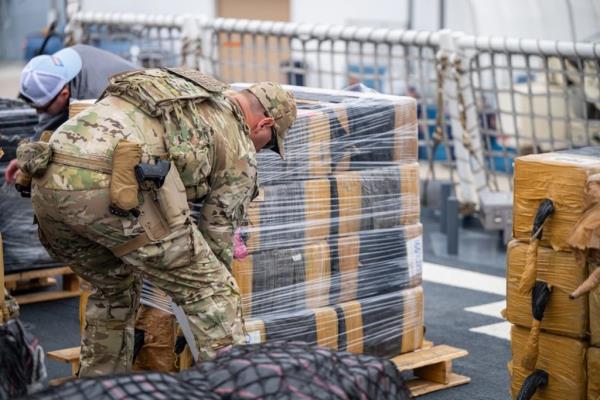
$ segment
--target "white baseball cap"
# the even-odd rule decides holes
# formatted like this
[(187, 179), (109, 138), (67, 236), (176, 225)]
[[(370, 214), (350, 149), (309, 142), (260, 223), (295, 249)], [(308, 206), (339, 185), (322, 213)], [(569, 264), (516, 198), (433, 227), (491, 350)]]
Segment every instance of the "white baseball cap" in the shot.
[(71, 48), (65, 48), (52, 55), (42, 55), (32, 58), (25, 67), (21, 74), (20, 83), (20, 95), (31, 101), (35, 107), (43, 107), (56, 97), (63, 87), (75, 77), (81, 70), (82, 66), (82, 62), (81, 58), (77, 52)]

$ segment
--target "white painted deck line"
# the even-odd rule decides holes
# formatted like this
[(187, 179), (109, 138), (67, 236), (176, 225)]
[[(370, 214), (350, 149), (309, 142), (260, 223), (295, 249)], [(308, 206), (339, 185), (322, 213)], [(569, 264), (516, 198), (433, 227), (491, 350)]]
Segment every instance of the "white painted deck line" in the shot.
[(423, 280), (429, 282), (488, 293), (506, 296), (506, 282), (505, 278), (441, 265), (427, 262), (423, 262)]
[(465, 308), (465, 312), (466, 311), (474, 313), (498, 318), (502, 318), (501, 312), (506, 306), (506, 301), (502, 299), (502, 301), (485, 304), (474, 306), (469, 307)]
[(508, 321), (504, 321), (498, 323), (486, 325), (469, 329), (469, 331), (488, 335), (496, 337), (502, 339), (506, 340), (510, 340), (510, 331), (511, 325)]

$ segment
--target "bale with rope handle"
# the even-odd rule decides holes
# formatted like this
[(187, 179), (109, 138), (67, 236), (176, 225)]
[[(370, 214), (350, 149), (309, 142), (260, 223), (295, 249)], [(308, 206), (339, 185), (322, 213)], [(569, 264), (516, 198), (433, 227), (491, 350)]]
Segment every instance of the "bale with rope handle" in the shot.
[(532, 235), (527, 253), (526, 263), (519, 286), (519, 292), (522, 294), (527, 294), (533, 289), (536, 279), (536, 268), (539, 243), (542, 238), (544, 225), (548, 219), (548, 218), (554, 211), (554, 203), (548, 199), (544, 199), (540, 204), (536, 213), (533, 224)]
[(521, 363), (524, 368), (530, 369), (534, 369), (537, 362), (539, 347), (539, 336), (541, 328), (541, 324), (544, 314), (545, 309), (550, 298), (552, 288), (545, 282), (536, 281), (532, 295), (532, 313), (534, 317), (528, 339), (524, 351), (525, 353)]
[[(589, 346), (587, 341), (579, 340), (563, 336), (550, 334), (542, 331), (539, 337), (539, 355), (534, 369), (546, 371), (548, 375), (548, 383), (541, 391), (536, 393), (535, 398), (547, 400), (586, 400), (586, 385), (587, 381), (586, 364), (586, 354)], [(517, 399), (527, 379), (535, 371), (523, 367), (522, 363), (529, 334), (529, 330), (513, 325), (511, 329), (511, 345), (512, 361), (509, 365), (509, 371), (511, 379), (511, 394), (513, 399)], [(531, 381), (525, 386), (531, 386)]]

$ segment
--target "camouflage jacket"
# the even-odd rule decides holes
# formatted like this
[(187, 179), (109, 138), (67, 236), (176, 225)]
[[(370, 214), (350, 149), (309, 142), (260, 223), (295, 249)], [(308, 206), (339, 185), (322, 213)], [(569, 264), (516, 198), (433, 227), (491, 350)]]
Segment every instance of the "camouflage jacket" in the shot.
[[(198, 225), (206, 240), (217, 257), (229, 267), (232, 261), (233, 233), (244, 217), (246, 207), (257, 191), (257, 172), (256, 153), (241, 111), (236, 103), (208, 84), (209, 90), (165, 70), (155, 69), (122, 74), (112, 78), (105, 97), (99, 102), (68, 121), (55, 131), (49, 143), (54, 152), (92, 159), (111, 160), (114, 147), (122, 138), (141, 144), (143, 152), (142, 162), (147, 162), (151, 157), (168, 155), (174, 162), (184, 183), (189, 200), (203, 199)], [(52, 163), (42, 180), (45, 187), (60, 190), (86, 190), (110, 187), (110, 175), (101, 172)]]

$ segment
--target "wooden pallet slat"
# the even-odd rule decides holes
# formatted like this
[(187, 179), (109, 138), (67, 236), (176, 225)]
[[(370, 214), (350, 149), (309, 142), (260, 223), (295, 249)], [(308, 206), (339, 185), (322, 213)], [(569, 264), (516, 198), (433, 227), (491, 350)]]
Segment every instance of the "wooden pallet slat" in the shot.
[(469, 383), (471, 379), (469, 377), (453, 373), (451, 373), (447, 384), (436, 383), (428, 380), (419, 378), (411, 380), (407, 382), (407, 386), (414, 397), (420, 396), (436, 391), (450, 388)]
[(43, 291), (32, 293), (22, 294), (13, 296), (19, 304), (25, 304), (80, 296), (80, 286), (79, 279), (75, 273), (67, 266), (62, 267), (52, 268), (11, 273), (4, 276), (4, 286), (11, 291), (20, 290), (41, 289), (56, 284), (56, 276), (62, 276), (62, 290)]
[[(432, 342), (424, 341), (422, 349), (395, 357), (391, 360), (401, 372), (412, 371), (415, 377), (407, 380), (406, 384), (411, 393), (415, 397), (436, 391), (445, 389), (469, 383), (471, 379), (469, 377), (452, 372), (452, 360), (468, 355), (468, 351), (445, 345), (434, 346)], [(80, 346), (48, 352), (48, 358), (61, 362), (70, 363), (73, 375), (78, 372), (79, 364)], [(57, 384), (69, 378), (61, 378), (50, 383)]]
[(456, 348), (446, 345), (439, 345), (435, 346), (430, 342), (426, 342), (421, 349), (395, 357), (391, 360), (401, 372), (412, 371), (414, 377), (407, 380), (407, 386), (414, 397), (444, 389), (468, 383), (470, 382), (470, 378), (466, 376), (460, 375), (452, 372), (452, 360), (469, 355), (466, 350)]
[(72, 375), (76, 375), (79, 368), (80, 346), (76, 346), (78, 347), (74, 347), (50, 351), (47, 354), (49, 359), (52, 359), (61, 362), (71, 364)]

